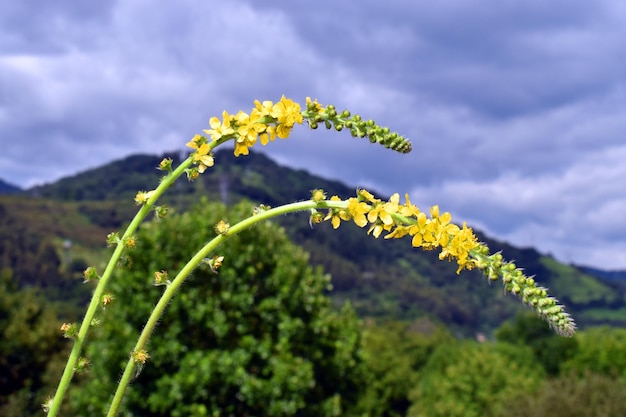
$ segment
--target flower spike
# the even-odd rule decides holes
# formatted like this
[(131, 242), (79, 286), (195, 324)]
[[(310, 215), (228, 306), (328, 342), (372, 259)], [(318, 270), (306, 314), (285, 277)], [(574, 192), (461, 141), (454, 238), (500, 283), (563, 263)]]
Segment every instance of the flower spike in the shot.
[[(368, 233), (377, 238), (386, 230), (385, 239), (400, 238), (408, 235), (412, 237), (411, 246), (425, 250), (441, 249), (439, 260), (455, 260), (458, 266), (457, 273), (465, 269), (481, 269), (489, 280), (502, 280), (505, 290), (521, 298), (522, 302), (535, 310), (558, 333), (564, 336), (572, 336), (576, 329), (576, 324), (556, 299), (547, 295), (547, 289), (537, 286), (533, 278), (525, 276), (521, 269), (517, 268), (514, 263), (505, 262), (500, 252), (489, 256), (489, 248), (484, 244), (479, 242), (472, 230), (464, 222), (461, 227), (453, 223), (449, 212), (441, 213), (438, 206), (432, 206), (427, 214), (411, 203), (407, 194), (405, 205), (400, 205), (399, 194), (393, 194), (387, 202), (375, 198), (368, 190), (358, 189), (357, 196), (347, 199), (347, 208), (330, 208), (327, 215), (323, 220), (331, 220), (333, 228), (338, 228), (342, 220), (347, 221), (352, 220), (360, 227), (370, 224)], [(332, 196), (329, 202), (342, 201), (336, 196)]]
[[(263, 146), (278, 138), (287, 139), (296, 124), (302, 124), (306, 119), (311, 129), (316, 129), (321, 122), (329, 129), (333, 128), (338, 131), (348, 129), (353, 137), (369, 139), (371, 143), (378, 143), (397, 152), (408, 153), (412, 148), (411, 142), (402, 136), (376, 124), (373, 120), (364, 121), (359, 115), (353, 115), (347, 110), (338, 113), (334, 105), (323, 106), (307, 97), (304, 112), (297, 102), (282, 96), (278, 102), (255, 100), (253, 109), (248, 113), (241, 111), (233, 115), (224, 110), (222, 118), (212, 117), (209, 122), (211, 128), (203, 130), (207, 136), (197, 134), (187, 144), (193, 151), (191, 155), (195, 167), (187, 172), (189, 179), (194, 179), (208, 168), (214, 165), (212, 150), (218, 144), (231, 139), (235, 142), (234, 156), (249, 155), (249, 149), (259, 141)], [(148, 199), (143, 193), (136, 198), (139, 205)]]

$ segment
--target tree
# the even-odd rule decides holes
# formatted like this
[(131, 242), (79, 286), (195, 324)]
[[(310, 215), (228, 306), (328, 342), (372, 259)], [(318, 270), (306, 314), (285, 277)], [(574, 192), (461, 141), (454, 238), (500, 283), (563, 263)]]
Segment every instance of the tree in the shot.
[(537, 392), (529, 393), (521, 393), (515, 400), (508, 403), (506, 409), (498, 416), (505, 417), (593, 417), (626, 416), (626, 379), (616, 379), (606, 375), (585, 372), (581, 377), (572, 372), (557, 378), (545, 380)]
[(503, 324), (496, 332), (496, 337), (498, 341), (521, 345), (530, 347), (538, 362), (542, 364), (548, 375), (555, 376), (559, 374), (563, 363), (574, 355), (578, 346), (577, 338), (565, 338), (555, 334), (549, 327), (547, 323), (540, 318), (536, 314), (532, 313), (520, 313), (513, 321)]
[[(150, 358), (138, 375), (126, 397), (124, 407), (130, 415), (155, 416), (250, 415), (308, 416), (345, 414), (356, 401), (362, 388), (364, 369), (360, 354), (360, 330), (356, 316), (348, 304), (336, 313), (324, 291), (330, 288), (329, 277), (308, 265), (308, 255), (290, 242), (282, 229), (271, 223), (263, 223), (226, 241), (215, 255), (224, 256), (224, 263), (217, 274), (208, 266), (198, 268), (169, 306), (149, 344)], [(213, 225), (222, 219), (233, 224), (251, 212), (252, 206), (244, 202), (227, 211), (225, 206), (203, 202), (185, 214), (171, 216), (143, 226), (137, 237), (130, 270), (121, 272), (110, 288), (115, 298), (107, 309), (88, 349), (92, 367), (88, 381), (72, 392), (76, 415), (99, 415), (105, 409), (132, 347), (133, 338), (142, 327), (162, 289), (152, 285), (154, 271), (166, 270), (172, 275), (183, 266), (188, 257), (215, 235)]]
[(366, 363), (372, 375), (367, 385), (367, 390), (360, 403), (360, 411), (369, 416), (405, 416), (410, 405), (409, 392), (416, 386), (418, 379), (418, 371), (427, 363), (430, 356), (440, 344), (455, 342), (452, 336), (444, 327), (436, 325), (426, 318), (422, 318), (410, 323), (388, 321), (377, 325), (369, 324), (364, 333), (364, 347)]
[(626, 329), (614, 328), (603, 326), (589, 329), (579, 333), (575, 337), (578, 343), (578, 348), (575, 353), (563, 366), (564, 369), (576, 372), (582, 374), (587, 371), (595, 373), (626, 378)]
[[(49, 304), (33, 289), (19, 289), (17, 282), (12, 278), (12, 272), (8, 267), (0, 270), (0, 416), (33, 415), (41, 415), (41, 404), (48, 393), (43, 391), (51, 390), (56, 382), (59, 364), (62, 364), (66, 354), (59, 329), (60, 325), (54, 308)], [(54, 369), (52, 378), (48, 373)]]
[(459, 343), (440, 345), (432, 355), (422, 371), (417, 385), (410, 395), (413, 404), (406, 415), (413, 417), (487, 417), (496, 415), (508, 403), (515, 400), (521, 392), (533, 392), (533, 388), (537, 386), (543, 377), (543, 371), (540, 366), (534, 362), (533, 356), (529, 349), (502, 343), (493, 344), (464, 341)]

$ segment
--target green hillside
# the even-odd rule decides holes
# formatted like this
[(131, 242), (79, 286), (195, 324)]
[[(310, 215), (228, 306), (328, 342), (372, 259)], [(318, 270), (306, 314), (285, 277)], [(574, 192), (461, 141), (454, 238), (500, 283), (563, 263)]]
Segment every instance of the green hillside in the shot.
[[(321, 265), (331, 274), (334, 288), (331, 295), (338, 305), (349, 298), (362, 317), (405, 319), (429, 316), (453, 329), (458, 335), (471, 335), (477, 332), (489, 333), (524, 307), (510, 295), (505, 295), (500, 284), (489, 285), (479, 272), (471, 271), (456, 275), (456, 265), (439, 261), (436, 254), (412, 250), (406, 242), (365, 237), (365, 231), (351, 224), (343, 224), (339, 230), (332, 230), (329, 224), (310, 226), (307, 214), (282, 217), (280, 221), (292, 239), (310, 253), (312, 263)], [(30, 189), (17, 196), (0, 196), (0, 230), (1, 268), (10, 268), (23, 285), (74, 288), (83, 265), (102, 262), (105, 234), (119, 229), (134, 213), (133, 197), (137, 191), (154, 188), (160, 178), (156, 168), (163, 156), (135, 155), (51, 184)], [(253, 153), (245, 158), (234, 158), (228, 150), (216, 153), (217, 165), (192, 184), (182, 179), (167, 196), (166, 202), (175, 208), (187, 208), (202, 196), (232, 204), (244, 198), (270, 206), (310, 198), (310, 190), (318, 188), (346, 197), (354, 194), (354, 187), (279, 165), (263, 154)], [(626, 325), (625, 290), (527, 248), (523, 250), (478, 234), (481, 240), (488, 244), (492, 251), (501, 250), (506, 259), (512, 259), (566, 305), (581, 326), (596, 324)], [(58, 272), (46, 275), (37, 270), (45, 267)], [(80, 288), (68, 292), (80, 300)], [(68, 293), (51, 290), (57, 299)]]

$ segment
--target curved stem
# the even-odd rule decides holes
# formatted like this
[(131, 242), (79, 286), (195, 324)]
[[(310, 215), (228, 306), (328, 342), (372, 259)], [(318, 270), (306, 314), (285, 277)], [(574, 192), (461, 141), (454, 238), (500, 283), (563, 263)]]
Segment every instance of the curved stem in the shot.
[(148, 201), (141, 207), (125, 231), (122, 237), (118, 243), (95, 289), (79, 330), (56, 392), (47, 415), (50, 417), (56, 416), (58, 412), (63, 398), (68, 388), (72, 378), (83, 347), (84, 342), (105, 290), (124, 249), (124, 242), (126, 238), (131, 237), (139, 225), (151, 210), (154, 204), (167, 188), (175, 182), (178, 177), (184, 173), (185, 169), (191, 165), (192, 161), (190, 156), (177, 167), (177, 168), (164, 178)]
[[(316, 201), (309, 200), (289, 204), (270, 209), (245, 219), (229, 228), (224, 234), (216, 236), (195, 254), (185, 265), (167, 287), (152, 312), (135, 345), (133, 352), (138, 352), (144, 350), (151, 335), (167, 306), (176, 292), (193, 270), (216, 248), (228, 238), (237, 234), (255, 224), (284, 214), (313, 209), (334, 208), (347, 208), (348, 201), (332, 201), (328, 200)], [(132, 352), (117, 388), (106, 417), (115, 417), (119, 411), (123, 397), (132, 378), (136, 363)]]
[[(102, 297), (118, 261), (120, 258), (124, 248), (123, 242), (132, 235), (160, 197), (185, 171), (194, 162), (191, 155), (164, 178), (149, 199), (139, 210), (125, 231), (109, 261), (96, 287), (82, 322), (73, 347), (71, 351), (55, 395), (50, 405), (47, 416), (50, 417), (55, 417), (58, 413), (61, 403), (73, 376), (83, 347), (83, 344)], [(208, 143), (211, 150), (225, 142), (227, 140), (219, 140)]]

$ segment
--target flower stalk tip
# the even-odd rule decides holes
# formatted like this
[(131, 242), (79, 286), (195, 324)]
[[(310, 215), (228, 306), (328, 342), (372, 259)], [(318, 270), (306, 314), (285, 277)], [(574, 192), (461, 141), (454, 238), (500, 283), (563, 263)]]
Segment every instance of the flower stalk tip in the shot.
[[(439, 260), (455, 260), (458, 266), (457, 274), (463, 270), (480, 269), (490, 281), (501, 279), (506, 291), (520, 297), (523, 303), (534, 309), (558, 333), (565, 336), (572, 336), (576, 329), (576, 325), (564, 308), (557, 300), (547, 295), (547, 289), (537, 286), (534, 277), (527, 277), (513, 262), (505, 262), (501, 253), (489, 254), (489, 248), (478, 240), (472, 229), (464, 222), (461, 227), (453, 223), (449, 212), (441, 212), (438, 206), (432, 206), (427, 214), (411, 203), (407, 194), (405, 203), (401, 206), (399, 194), (393, 194), (387, 202), (374, 197), (368, 190), (358, 189), (357, 196), (347, 199), (345, 208), (331, 207), (323, 220), (330, 220), (334, 229), (338, 228), (342, 221), (352, 221), (360, 227), (364, 227), (369, 224), (368, 233), (377, 238), (386, 231), (385, 239), (411, 237), (411, 246), (425, 250), (433, 250), (440, 247)], [(342, 201), (339, 197), (333, 195), (328, 203)]]
[[(390, 149), (403, 153), (411, 152), (412, 146), (410, 141), (388, 128), (379, 126), (372, 120), (365, 121), (357, 114), (353, 115), (347, 110), (338, 113), (334, 105), (323, 105), (307, 97), (304, 112), (299, 103), (287, 98), (283, 95), (278, 102), (254, 100), (254, 108), (248, 113), (243, 111), (233, 114), (223, 111), (221, 117), (211, 117), (209, 121), (210, 128), (203, 131), (204, 135), (196, 134), (186, 145), (193, 150), (191, 156), (194, 166), (186, 171), (189, 180), (193, 180), (214, 164), (212, 149), (220, 143), (230, 140), (234, 141), (234, 156), (249, 155), (249, 148), (259, 142), (264, 146), (278, 138), (287, 139), (296, 124), (302, 124), (305, 119), (311, 129), (316, 129), (321, 122), (328, 129), (333, 128), (338, 131), (348, 128), (353, 137), (363, 138), (367, 137), (373, 143), (378, 143)], [(169, 163), (165, 160), (159, 165), (159, 169), (167, 169)], [(140, 205), (146, 197), (138, 194), (136, 201)]]

